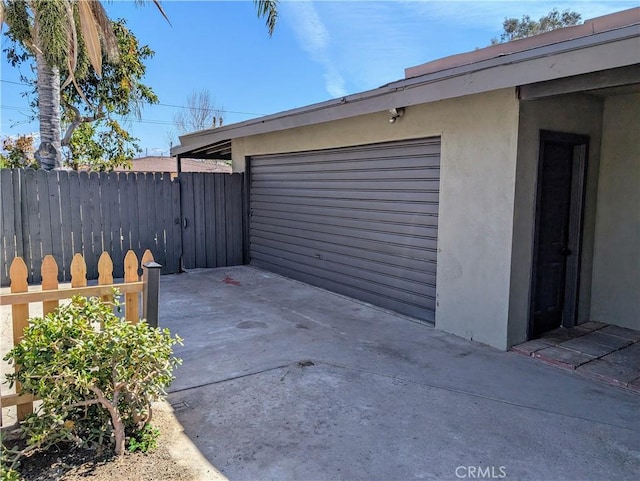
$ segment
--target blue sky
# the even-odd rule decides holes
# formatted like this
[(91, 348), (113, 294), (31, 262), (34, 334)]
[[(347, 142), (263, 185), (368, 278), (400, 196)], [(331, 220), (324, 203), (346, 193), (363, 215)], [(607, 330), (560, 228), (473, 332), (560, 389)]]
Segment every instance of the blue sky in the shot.
[[(130, 131), (139, 138), (144, 155), (167, 155), (172, 134), (174, 114), (194, 90), (207, 89), (225, 111), (225, 123), (229, 124), (374, 88), (403, 77), (405, 68), (446, 56), (486, 46), (492, 38), (500, 35), (503, 18), (527, 14), (536, 19), (555, 7), (561, 10), (568, 8), (582, 13), (583, 20), (637, 6), (638, 1), (466, 1), (420, 1), (414, 0), (348, 1), (280, 1), (279, 20), (273, 37), (269, 37), (263, 20), (257, 18), (252, 1), (190, 1), (164, 0), (162, 4), (171, 22), (167, 23), (152, 4), (137, 6), (131, 1), (103, 2), (111, 18), (124, 18), (141, 43), (147, 44), (157, 53), (147, 64), (146, 82), (159, 96), (161, 105), (144, 107), (141, 119), (132, 118), (126, 124)], [(13, 82), (19, 82), (19, 72), (8, 65), (3, 54), (1, 66), (0, 98), (1, 108), (1, 136), (37, 132), (37, 123), (24, 122), (30, 113), (26, 99), (20, 95), (26, 88)], [(23, 67), (22, 72), (30, 76), (29, 70)], [(2, 47), (6, 48), (7, 42), (3, 36)]]

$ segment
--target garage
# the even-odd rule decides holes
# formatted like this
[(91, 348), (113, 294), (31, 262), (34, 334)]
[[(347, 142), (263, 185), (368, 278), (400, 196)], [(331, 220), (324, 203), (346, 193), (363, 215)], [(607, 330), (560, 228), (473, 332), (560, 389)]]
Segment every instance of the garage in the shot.
[(253, 265), (320, 287), (430, 322), (435, 320), (436, 274), (440, 155), (440, 138), (436, 137), (303, 152), (252, 156), (249, 160), (250, 191), (249, 256)]

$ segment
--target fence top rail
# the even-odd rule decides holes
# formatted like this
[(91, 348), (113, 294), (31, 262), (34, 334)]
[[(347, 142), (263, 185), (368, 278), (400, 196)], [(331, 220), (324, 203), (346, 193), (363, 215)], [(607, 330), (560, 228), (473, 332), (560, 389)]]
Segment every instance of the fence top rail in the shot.
[(46, 301), (65, 299), (78, 295), (87, 297), (92, 296), (106, 296), (111, 295), (114, 288), (123, 293), (137, 293), (143, 291), (144, 285), (142, 281), (124, 283), (100, 285), (80, 287), (62, 288), (58, 290), (9, 293), (0, 295), (0, 305), (4, 306), (8, 305), (25, 304)]

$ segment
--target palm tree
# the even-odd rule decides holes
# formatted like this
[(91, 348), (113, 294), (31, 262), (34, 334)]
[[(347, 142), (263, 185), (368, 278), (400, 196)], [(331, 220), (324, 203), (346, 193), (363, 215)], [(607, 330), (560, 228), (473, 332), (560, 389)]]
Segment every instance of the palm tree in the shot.
[[(40, 126), (40, 145), (35, 155), (42, 168), (48, 170), (62, 166), (61, 145), (60, 89), (75, 81), (74, 76), (79, 49), (84, 48), (95, 71), (100, 77), (103, 54), (112, 60), (117, 58), (118, 50), (117, 41), (103, 6), (98, 0), (0, 0), (0, 25), (7, 24), (9, 37), (23, 46), (36, 60), (38, 105)], [(266, 25), (271, 36), (277, 20), (277, 0), (253, 0), (259, 17), (266, 17)], [(162, 14), (168, 20), (159, 0), (152, 0)], [(61, 86), (61, 70), (67, 72), (68, 76)], [(145, 3), (145, 0), (136, 0), (136, 3)]]

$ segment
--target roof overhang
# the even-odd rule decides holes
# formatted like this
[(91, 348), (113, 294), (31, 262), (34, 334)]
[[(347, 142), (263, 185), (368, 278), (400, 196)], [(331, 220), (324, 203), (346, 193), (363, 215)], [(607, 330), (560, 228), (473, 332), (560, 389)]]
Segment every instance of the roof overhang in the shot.
[(231, 154), (232, 150), (231, 145), (231, 139), (222, 139), (199, 147), (190, 149), (186, 152), (176, 152), (176, 148), (171, 150), (172, 155), (177, 155), (181, 157), (187, 157), (197, 159), (231, 160)]
[(640, 64), (640, 23), (626, 26), (560, 42), (536, 47), (445, 69), (394, 82), (376, 89), (336, 99), (213, 129), (188, 134), (180, 137), (181, 145), (172, 149), (172, 155), (197, 157), (193, 154), (214, 155), (216, 146), (230, 147), (232, 139), (301, 127), (384, 111), (394, 108), (421, 104), (506, 88), (512, 88)]

